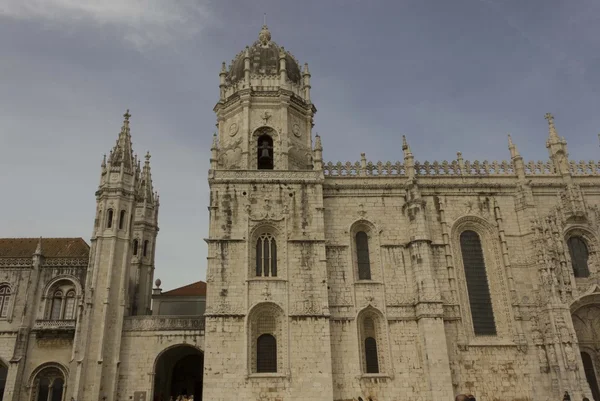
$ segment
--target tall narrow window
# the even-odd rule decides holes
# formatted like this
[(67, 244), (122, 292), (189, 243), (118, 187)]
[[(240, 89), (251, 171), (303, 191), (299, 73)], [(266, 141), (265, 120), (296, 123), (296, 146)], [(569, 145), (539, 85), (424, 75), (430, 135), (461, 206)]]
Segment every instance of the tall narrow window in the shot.
[(138, 249), (139, 243), (137, 239), (135, 239), (133, 243), (133, 254), (134, 256), (138, 254)]
[(460, 237), (460, 242), (470, 306), (475, 335), (496, 335), (496, 328), (487, 276), (485, 263), (480, 239), (478, 234), (473, 231), (464, 231)]
[(576, 277), (588, 277), (590, 274), (588, 266), (588, 262), (589, 252), (586, 244), (582, 238), (578, 236), (574, 236), (569, 238), (567, 242), (572, 264), (574, 275)]
[(379, 373), (378, 357), (376, 340), (372, 337), (367, 337), (365, 340), (364, 345), (366, 365), (366, 373)]
[(37, 401), (61, 401), (63, 397), (64, 383), (64, 375), (56, 367), (47, 367), (38, 373), (34, 382), (34, 391), (32, 400)]
[(0, 317), (5, 319), (8, 315), (8, 310), (10, 302), (11, 296), (11, 291), (9, 286), (6, 285), (0, 286)]
[(368, 241), (368, 237), (366, 233), (362, 231), (357, 232), (355, 237), (356, 255), (357, 259), (359, 280), (371, 280), (370, 263), (369, 250)]
[(265, 233), (258, 238), (256, 244), (256, 276), (271, 277), (277, 277), (277, 248), (275, 239), (271, 234)]
[(107, 216), (107, 228), (112, 228), (113, 216), (113, 211), (112, 209), (108, 209)]
[(126, 212), (125, 210), (121, 210), (119, 218), (119, 228), (121, 231), (124, 227), (125, 223), (125, 218)]
[(270, 135), (265, 134), (260, 136), (257, 140), (257, 165), (258, 169), (268, 169), (272, 170), (274, 167), (274, 159), (273, 144), (273, 140)]
[(586, 378), (592, 392), (593, 398), (595, 400), (600, 400), (600, 391), (596, 377), (596, 375), (592, 359), (589, 353), (585, 352), (581, 352), (581, 356), (585, 373)]
[(71, 320), (75, 319), (75, 292), (73, 291), (69, 291), (66, 296), (65, 300), (64, 319), (67, 320)]
[(261, 373), (277, 372), (277, 351), (276, 340), (274, 336), (270, 334), (264, 334), (259, 336), (257, 340), (256, 353), (257, 351), (256, 359), (257, 363), (256, 372)]
[(144, 241), (143, 250), (143, 256), (146, 257), (147, 255), (149, 241), (147, 240)]
[(53, 296), (52, 301), (51, 307), (50, 318), (52, 320), (57, 320), (61, 319), (62, 313), (62, 309), (63, 293), (60, 291), (56, 291)]

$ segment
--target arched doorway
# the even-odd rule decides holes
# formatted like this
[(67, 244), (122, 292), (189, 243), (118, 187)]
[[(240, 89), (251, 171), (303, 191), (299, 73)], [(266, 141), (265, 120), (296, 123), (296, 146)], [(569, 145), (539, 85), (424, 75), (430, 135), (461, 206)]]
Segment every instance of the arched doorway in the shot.
[(172, 396), (174, 400), (178, 395), (194, 395), (194, 401), (202, 400), (203, 355), (201, 351), (190, 345), (182, 344), (170, 348), (162, 352), (157, 358), (155, 365), (154, 388), (154, 401), (168, 401)]
[(592, 395), (595, 401), (600, 401), (600, 337), (600, 303), (583, 303), (573, 312), (572, 317), (579, 344), (584, 371), (585, 376), (592, 392)]
[(7, 375), (8, 371), (8, 367), (2, 362), (0, 362), (0, 401), (2, 401), (5, 388)]

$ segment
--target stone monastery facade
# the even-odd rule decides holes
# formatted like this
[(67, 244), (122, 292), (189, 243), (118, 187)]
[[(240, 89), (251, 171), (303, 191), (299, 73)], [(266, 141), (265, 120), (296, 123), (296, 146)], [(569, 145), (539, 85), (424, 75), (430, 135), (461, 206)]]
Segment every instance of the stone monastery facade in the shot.
[[(163, 294), (152, 286), (160, 200), (152, 187), (149, 154), (142, 165), (132, 153), (128, 113), (111, 155), (102, 163), (91, 246), (81, 239), (0, 239), (0, 377), (4, 400), (27, 401), (168, 400), (171, 395), (192, 394), (196, 400), (444, 401), (469, 391), (482, 401), (558, 401), (567, 390), (573, 400), (600, 399), (600, 163), (570, 161), (565, 138), (559, 137), (552, 115), (548, 114), (548, 161), (526, 162), (509, 136), (509, 162), (465, 161), (460, 154), (452, 162), (417, 162), (404, 138), (399, 162), (369, 162), (363, 153), (360, 162), (325, 163), (320, 137), (311, 135), (316, 110), (311, 98), (311, 74), (288, 51), (274, 43), (265, 25), (256, 41), (220, 71), (220, 97), (215, 107), (219, 129), (213, 140), (208, 178), (210, 189), (207, 284), (197, 283)], [(197, 305), (180, 307), (197, 314), (178, 315), (177, 308), (160, 306), (171, 314), (158, 314), (155, 307), (179, 296), (179, 305), (202, 298)]]

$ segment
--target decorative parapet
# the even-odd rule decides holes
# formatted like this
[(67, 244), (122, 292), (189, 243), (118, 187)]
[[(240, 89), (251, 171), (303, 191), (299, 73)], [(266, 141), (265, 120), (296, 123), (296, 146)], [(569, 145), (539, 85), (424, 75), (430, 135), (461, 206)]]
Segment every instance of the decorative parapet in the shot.
[(40, 319), (35, 321), (33, 329), (39, 331), (43, 331), (47, 330), (52, 331), (68, 331), (75, 330), (76, 324), (76, 320), (72, 319), (73, 320), (52, 320)]
[(570, 171), (572, 175), (587, 176), (594, 175), (600, 175), (600, 162), (590, 161), (587, 162), (582, 160), (578, 162), (574, 161), (569, 162)]
[(33, 262), (31, 257), (27, 258), (0, 258), (0, 266), (5, 267), (31, 267), (33, 266)]
[(340, 162), (335, 163), (329, 162), (323, 165), (323, 171), (325, 176), (358, 176), (362, 175), (371, 176), (405, 176), (405, 170), (404, 165), (400, 162), (388, 162), (384, 163), (380, 161), (376, 163), (369, 162), (363, 167), (361, 167), (361, 163), (357, 161), (354, 163), (348, 162), (344, 163)]
[(204, 334), (205, 321), (204, 317), (180, 316), (158, 316), (140, 316), (126, 317), (124, 321), (123, 330), (126, 331), (172, 331), (189, 330), (200, 331), (200, 334)]
[[(44, 258), (43, 260), (42, 267), (86, 267), (88, 264), (88, 258)], [(32, 257), (21, 257), (17, 258), (0, 258), (0, 267), (33, 267), (33, 262)]]
[[(414, 165), (415, 175), (420, 176), (517, 176), (513, 161), (473, 161), (458, 159), (450, 162), (446, 161), (423, 162), (415, 161)], [(351, 177), (366, 176), (371, 177), (406, 176), (405, 165), (401, 162), (370, 162), (365, 163), (357, 162), (328, 162), (323, 164), (323, 172), (326, 177)], [(531, 161), (524, 163), (525, 176), (554, 176), (558, 174), (552, 161)], [(569, 161), (570, 173), (575, 176), (600, 176), (600, 161)]]

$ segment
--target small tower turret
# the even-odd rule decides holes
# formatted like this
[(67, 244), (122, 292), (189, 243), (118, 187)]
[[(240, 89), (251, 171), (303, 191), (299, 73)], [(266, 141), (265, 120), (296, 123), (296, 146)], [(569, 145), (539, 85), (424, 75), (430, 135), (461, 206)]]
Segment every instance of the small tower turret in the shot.
[(545, 118), (548, 122), (549, 130), (549, 134), (546, 146), (548, 149), (550, 158), (553, 163), (557, 173), (561, 175), (566, 179), (569, 180), (571, 176), (568, 161), (567, 143), (565, 139), (558, 136), (554, 122), (554, 116), (550, 113), (546, 113)]

